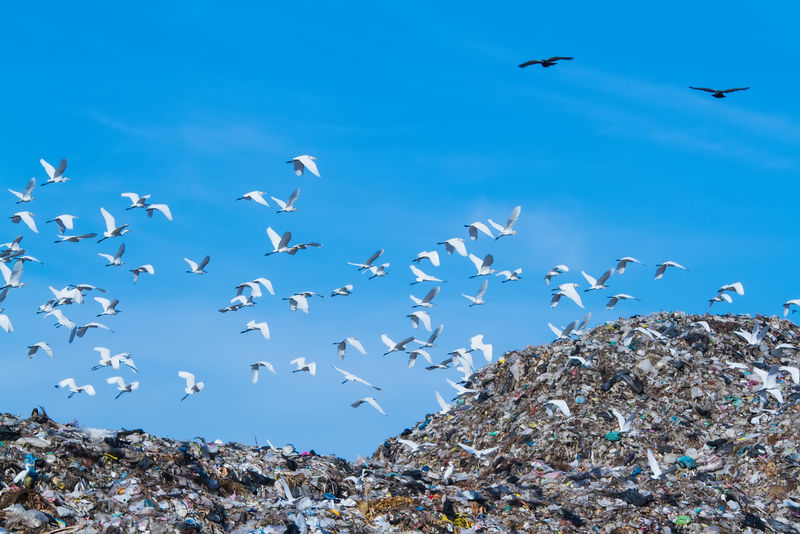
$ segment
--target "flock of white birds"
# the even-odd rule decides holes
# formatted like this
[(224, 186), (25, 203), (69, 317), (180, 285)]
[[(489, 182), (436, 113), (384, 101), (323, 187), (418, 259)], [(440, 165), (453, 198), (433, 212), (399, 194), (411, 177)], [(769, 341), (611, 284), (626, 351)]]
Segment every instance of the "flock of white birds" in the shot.
[[(423, 328), (430, 333), (425, 340), (413, 336), (396, 341), (383, 332), (380, 337), (387, 349), (384, 356), (396, 352), (408, 354), (408, 367), (413, 367), (419, 356), (428, 362), (427, 370), (452, 368), (462, 372), (464, 382), (477, 370), (472, 353), (480, 353), (488, 363), (493, 359), (493, 348), (480, 333), (468, 339), (468, 346), (452, 350), (444, 361), (435, 364), (427, 349), (434, 347), (445, 325), (433, 328), (429, 310), (435, 306), (435, 299), (446, 281), (430, 273), (441, 265), (438, 250), (423, 250), (413, 259), (409, 267), (414, 279), (410, 285), (423, 284), (434, 285), (421, 297), (411, 294), (412, 310), (408, 315), (414, 329)], [(469, 259), (475, 270), (470, 278), (485, 277), (475, 295), (462, 294), (471, 306), (485, 305), (490, 275), (502, 278), (502, 284), (522, 280), (522, 269), (495, 271), (492, 253), (480, 258), (467, 250), (467, 242), (480, 239), (497, 239), (516, 235), (515, 225), (521, 213), (521, 207), (517, 205), (503, 225), (490, 219), (464, 225), (467, 235), (438, 242), (446, 254)], [(105, 324), (95, 321), (80, 325), (69, 319), (66, 310), (73, 305), (81, 305), (89, 292), (107, 292), (90, 284), (80, 283), (58, 289), (51, 286), (52, 298), (40, 306), (37, 312), (57, 320), (56, 326), (66, 329), (69, 343), (76, 337), (82, 338), (92, 329), (111, 330)], [(562, 283), (552, 290), (551, 307), (557, 306), (563, 297), (584, 309), (579, 288), (585, 292), (606, 290), (609, 277), (623, 275), (630, 264), (646, 265), (634, 257), (624, 257), (596, 278), (581, 270), (586, 286), (573, 282)], [(23, 248), (21, 235), (10, 242), (0, 245), (0, 270), (4, 283), (0, 289), (0, 310), (10, 291), (22, 288), (23, 269), (26, 262), (41, 262)], [(236, 293), (219, 312), (228, 313), (252, 306), (267, 293), (275, 295), (272, 281), (260, 277), (235, 285)], [(280, 234), (269, 226), (266, 230), (272, 248), (265, 255), (282, 254), (294, 255), (300, 251), (323, 246), (317, 242), (292, 243), (292, 232)], [(73, 233), (77, 216), (61, 213), (44, 222), (55, 223), (59, 231), (57, 243), (74, 243), (98, 237), (98, 233)], [(130, 353), (112, 354), (106, 347), (94, 347), (101, 357), (92, 370), (108, 368), (118, 372), (123, 366), (133, 373), (139, 373)], [(169, 221), (174, 220), (168, 204), (150, 202), (150, 195), (125, 192), (120, 195), (131, 203), (125, 209), (143, 209), (150, 218), (156, 211)], [(347, 263), (371, 279), (387, 276), (390, 263), (377, 263), (384, 252), (381, 248), (364, 261)], [(121, 238), (130, 231), (127, 224), (119, 225), (113, 215), (103, 207), (99, 207), (106, 226), (98, 242)], [(591, 312), (562, 328), (547, 323), (558, 340), (583, 335), (591, 317)], [(709, 300), (709, 307), (718, 302), (731, 302), (733, 294), (744, 295), (744, 288), (740, 282), (722, 285)], [(310, 290), (286, 297), (291, 311), (309, 312), (312, 297), (325, 297)], [(302, 155), (289, 160), (296, 175), (301, 176), (306, 171), (321, 178), (314, 156)], [(185, 383), (183, 400), (204, 390), (206, 384), (189, 371), (181, 370), (176, 373)], [(54, 168), (42, 158), (41, 163), (48, 178), (44, 184), (65, 184), (66, 159)], [(79, 385), (70, 377), (62, 380), (54, 387), (69, 390), (68, 398), (81, 393), (93, 396), (97, 392), (91, 384)], [(114, 375), (105, 380), (118, 391), (116, 398), (139, 389), (139, 381), (126, 382), (122, 376)], [(97, 317), (117, 315), (118, 300), (95, 295), (93, 299), (100, 307)], [(353, 336), (334, 343), (339, 358), (344, 359), (348, 346), (366, 356), (363, 344)], [(10, 216), (12, 223), (22, 223), (32, 232), (39, 233), (34, 212), (18, 211)], [(19, 204), (33, 203), (36, 177), (30, 179), (22, 192), (9, 189)], [(212, 257), (207, 255), (198, 261), (185, 257), (189, 275), (203, 275)], [(124, 265), (125, 244), (121, 243), (115, 255), (97, 253), (109, 268)], [(296, 188), (287, 201), (270, 197), (283, 213), (295, 212), (300, 190)], [(268, 323), (249, 320), (240, 333), (257, 332), (267, 340), (271, 337)], [(378, 392), (381, 388), (354, 374), (334, 365), (333, 369), (343, 376), (343, 382), (357, 382)], [(316, 376), (317, 364), (301, 357), (291, 361), (294, 373), (305, 372)], [(251, 382), (256, 384), (261, 367), (276, 375), (275, 365), (267, 361), (258, 361), (250, 365)], [(236, 199), (250, 201), (270, 208), (265, 191), (246, 192)], [(673, 261), (665, 261), (656, 265), (654, 280), (660, 280), (670, 268), (687, 271), (685, 267)], [(32, 359), (40, 350), (53, 359), (53, 349), (41, 340), (28, 346), (28, 356)], [(152, 264), (144, 264), (130, 269), (135, 284), (140, 275), (156, 275)], [(608, 295), (606, 309), (612, 309), (622, 301), (639, 298), (623, 293)], [(352, 403), (354, 409), (366, 403), (382, 414), (387, 415), (375, 398), (369, 395)], [(560, 263), (543, 276), (547, 285), (570, 269)], [(9, 333), (14, 331), (9, 315), (0, 313), (0, 328)], [(351, 295), (353, 284), (331, 290), (330, 297)], [(551, 400), (547, 410), (557, 408), (569, 417), (569, 409), (563, 401)], [(451, 407), (437, 390), (435, 395), (442, 412), (448, 412)], [(475, 392), (452, 380), (447, 381), (459, 394)], [(785, 317), (792, 306), (800, 306), (800, 299), (790, 299), (783, 304)], [(629, 427), (629, 420), (617, 413), (621, 428)], [(738, 334), (758, 338), (760, 332)], [(476, 454), (484, 451), (468, 451)]]

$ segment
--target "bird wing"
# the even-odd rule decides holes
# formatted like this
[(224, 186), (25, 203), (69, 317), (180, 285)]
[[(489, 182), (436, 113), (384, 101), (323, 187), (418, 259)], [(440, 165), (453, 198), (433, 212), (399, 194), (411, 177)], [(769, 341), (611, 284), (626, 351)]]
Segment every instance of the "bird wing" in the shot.
[(505, 228), (491, 219), (487, 219), (487, 221), (493, 228), (499, 232), (503, 232)]
[(461, 256), (466, 257), (468, 253), (467, 252), (466, 246), (463, 240), (459, 238), (452, 238), (446, 242)]
[(290, 231), (286, 231), (281, 237), (278, 245), (278, 249), (282, 249), (287, 247), (291, 239), (291, 233)]
[(417, 279), (424, 279), (428, 277), (427, 273), (426, 275), (422, 270), (413, 265), (409, 265), (410, 269)]
[(381, 339), (382, 341), (390, 350), (394, 348), (396, 344), (384, 333), (385, 334), (381, 334)]
[[(246, 194), (249, 195), (252, 200), (264, 206), (269, 207), (269, 205), (263, 197), (265, 193), (261, 191), (253, 191)], [(275, 197), (272, 197), (275, 201)]]
[(530, 60), (518, 65), (520, 68), (524, 68), (533, 65), (542, 63), (542, 61), (538, 60)]
[(121, 197), (128, 198), (130, 201), (132, 205), (136, 205), (138, 201), (140, 198), (138, 194), (130, 192), (126, 192), (128, 193), (123, 193), (122, 192)]
[(293, 207), (298, 198), (300, 193), (300, 189), (298, 188), (292, 192), (285, 206), (280, 206), (283, 208), (289, 207), (289, 208)]
[(613, 273), (615, 269), (612, 268), (603, 273), (599, 279), (597, 281), (598, 284), (603, 285), (610, 277)]
[(581, 271), (582, 276), (586, 279), (590, 286), (594, 286), (597, 284), (597, 280), (583, 271)]
[(654, 278), (655, 280), (661, 279), (667, 267), (667, 265), (666, 264), (662, 264), (657, 267)]
[(100, 210), (103, 217), (105, 221), (106, 227), (107, 232), (110, 233), (117, 228), (116, 227), (115, 219), (105, 208), (101, 207)]
[[(321, 177), (316, 164), (311, 156), (305, 155), (296, 158), (296, 161), (298, 161), (313, 174), (318, 177)], [(295, 164), (295, 170), (297, 170), (297, 166)]]
[(573, 284), (563, 284), (560, 288), (564, 293), (564, 295), (572, 300), (576, 303), (579, 307), (584, 308), (580, 296), (577, 292)]
[(269, 239), (272, 245), (274, 250), (278, 250), (281, 239), (279, 235), (269, 226), (266, 231)]
[(418, 321), (420, 321), (428, 332), (431, 332), (431, 322), (430, 317), (428, 313), (424, 311), (418, 311), (411, 314), (413, 316), (417, 317)]
[(0, 315), (0, 327), (8, 333), (14, 332), (13, 331), (13, 327), (11, 323), (10, 319), (7, 315), (1, 314)]
[(94, 300), (97, 302), (103, 307), (104, 311), (108, 310), (111, 303), (112, 302), (108, 299), (101, 297), (94, 297)]
[(482, 299), (486, 292), (488, 288), (488, 279), (485, 279), (480, 287), (476, 297), (478, 300)]
[(436, 296), (439, 292), (441, 288), (442, 287), (438, 286), (432, 289), (423, 297), (422, 302), (425, 303), (430, 303)]
[(550, 58), (549, 57), (548, 61), (553, 61), (566, 60), (571, 60), (575, 58), (573, 57), (569, 57), (555, 56)]
[(88, 395), (93, 396), (97, 393), (96, 392), (93, 386), (86, 384), (88, 385), (84, 385), (77, 388), (79, 392), (85, 391)]
[(39, 233), (37, 228), (31, 212), (27, 211), (22, 211), (24, 212), (19, 212), (15, 214), (17, 216), (24, 222), (29, 229), (35, 233)]
[(195, 376), (193, 373), (185, 371), (179, 371), (178, 376), (186, 381), (187, 388), (192, 388), (195, 384)]
[(606, 309), (610, 310), (614, 308), (618, 302), (620, 298), (616, 295), (610, 298), (606, 306)]
[(712, 93), (716, 93), (718, 91), (717, 90), (709, 88), (697, 87), (689, 86), (690, 90), (691, 89), (708, 92)]
[(35, 177), (32, 177), (28, 182), (23, 192), (23, 196), (27, 196), (31, 193), (35, 186)]
[(547, 325), (556, 336), (557, 338), (561, 338), (562, 336), (562, 330), (558, 329), (556, 326), (551, 323), (548, 322)]
[(459, 442), (458, 445), (460, 447), (467, 452), (474, 455), (479, 455), (480, 453), (481, 452), (474, 448)]
[(345, 339), (347, 342), (363, 355), (367, 354), (363, 346), (359, 340), (353, 337), (349, 337)]
[(516, 206), (512, 211), (507, 220), (506, 225), (506, 229), (510, 230), (518, 219), (521, 212), (521, 206)]
[(61, 380), (58, 384), (59, 388), (63, 388), (68, 387), (73, 390), (76, 386), (76, 383), (74, 379), (75, 378), (68, 378)]
[(198, 266), (200, 270), (202, 270), (206, 267), (210, 260), (210, 255), (206, 255), (203, 259)]
[(118, 376), (107, 377), (106, 382), (109, 384), (117, 384), (119, 388), (124, 388), (125, 384), (123, 378), (119, 376)]
[(751, 87), (744, 87), (742, 88), (733, 88), (720, 91), (720, 92), (724, 93), (728, 93), (738, 91), (748, 90)]
[(483, 264), (483, 260), (471, 253), (470, 253), (468, 257), (471, 262), (475, 265), (475, 267), (478, 271), (480, 273)]
[(152, 216), (153, 211), (156, 210), (160, 212), (170, 221), (174, 220), (170, 209), (167, 204), (150, 204), (147, 209), (148, 216)]
[(198, 269), (198, 264), (191, 260), (187, 258), (184, 258), (185, 261), (189, 264), (190, 270), (195, 271), (199, 270)]
[(62, 177), (67, 165), (67, 161), (66, 159), (62, 159), (59, 163), (58, 167), (55, 170), (54, 174), (54, 178), (58, 178)]
[(257, 282), (261, 284), (271, 295), (275, 295), (275, 293), (271, 281), (263, 277), (255, 278), (255, 282)]
[(479, 221), (473, 222), (470, 226), (490, 237), (493, 238), (495, 237), (489, 228), (483, 223)]
[(652, 451), (648, 449), (647, 454), (649, 466), (653, 474), (653, 478), (658, 478), (662, 475), (662, 471)]
[(55, 175), (55, 168), (45, 160), (42, 158), (41, 160), (40, 158), (40, 163), (43, 167), (46, 173), (50, 179), (53, 179)]
[(435, 390), (435, 394), (437, 402), (438, 403), (440, 407), (440, 412), (445, 413), (450, 410), (451, 406), (447, 403), (445, 401), (441, 395), (438, 391), (439, 390)]
[(379, 257), (384, 253), (384, 249), (380, 249), (371, 255), (363, 264), (368, 266), (370, 265)]

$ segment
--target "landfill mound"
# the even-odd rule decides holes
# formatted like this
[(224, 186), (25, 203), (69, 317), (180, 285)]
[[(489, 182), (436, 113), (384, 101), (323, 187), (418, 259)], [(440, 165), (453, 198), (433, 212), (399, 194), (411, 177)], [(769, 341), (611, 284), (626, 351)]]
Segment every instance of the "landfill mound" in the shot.
[(386, 440), (370, 458), (355, 462), (278, 448), (167, 440), (139, 430), (109, 431), (56, 424), (38, 409), (27, 420), (4, 414), (0, 430), (3, 489), (0, 493), (0, 525), (9, 532), (233, 532), (237, 533), (488, 532), (800, 532), (800, 454), (797, 449), (800, 420), (796, 346), (800, 332), (793, 323), (773, 317), (711, 316), (662, 313), (604, 324), (578, 337), (509, 353), (462, 383), (467, 389), (449, 409), (428, 416), (398, 437)]

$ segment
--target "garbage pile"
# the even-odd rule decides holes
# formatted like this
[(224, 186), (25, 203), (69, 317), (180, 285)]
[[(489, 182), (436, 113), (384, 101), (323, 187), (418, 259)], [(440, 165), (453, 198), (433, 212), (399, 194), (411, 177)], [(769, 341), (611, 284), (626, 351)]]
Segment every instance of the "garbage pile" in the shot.
[(769, 316), (689, 316), (679, 312), (616, 320), (575, 337), (511, 353), (461, 382), (467, 391), (396, 438), (387, 439), (370, 458), (354, 462), (292, 449), (162, 439), (140, 430), (108, 431), (54, 423), (38, 408), (27, 420), (5, 414), (0, 421), (0, 528), (2, 532), (231, 532), (235, 533), (490, 532), (589, 532), (612, 533), (655, 532), (767, 532), (800, 533), (800, 378), (797, 366), (800, 330), (790, 322)]

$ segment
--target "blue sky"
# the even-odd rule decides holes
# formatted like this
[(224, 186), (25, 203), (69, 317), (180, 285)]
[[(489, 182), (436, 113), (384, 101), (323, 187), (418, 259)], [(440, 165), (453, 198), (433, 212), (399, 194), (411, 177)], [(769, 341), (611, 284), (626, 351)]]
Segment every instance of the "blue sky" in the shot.
[[(463, 225), (479, 219), (504, 220), (515, 204), (523, 206), (515, 237), (467, 243), (478, 256), (492, 252), (498, 269), (523, 267), (523, 281), (511, 285), (491, 279), (485, 307), (469, 308), (461, 293), (474, 294), (480, 284), (466, 259), (443, 255), (440, 269), (422, 268), (447, 280), (430, 315), (446, 328), (432, 356), (437, 360), (482, 332), (497, 354), (553, 339), (545, 323), (565, 324), (585, 313), (567, 301), (551, 310), (543, 275), (553, 264), (566, 263), (572, 270), (560, 280), (581, 282), (580, 269), (597, 276), (625, 254), (648, 263), (610, 281), (612, 289), (642, 298), (605, 311), (605, 293), (585, 298), (595, 324), (624, 315), (678, 309), (702, 314), (718, 286), (741, 280), (747, 293), (715, 312), (780, 314), (783, 301), (800, 296), (792, 267), (798, 261), (796, 204), (800, 138), (797, 101), (785, 93), (795, 85), (800, 48), (793, 36), (799, 8), (726, 3), (725, 9), (685, 2), (662, 7), (624, 1), (613, 8), (588, 3), (552, 12), (534, 3), (480, 4), (295, 4), (225, 7), (204, 3), (172, 3), (157, 6), (6, 6), (0, 28), (6, 54), (0, 95), (1, 203), (8, 215), (25, 208), (36, 214), (40, 234), (0, 220), (0, 242), (24, 234), (23, 245), (46, 265), (26, 264), (23, 289), (13, 290), (4, 304), (16, 332), (0, 335), (4, 371), (0, 376), (0, 410), (24, 414), (40, 403), (59, 421), (75, 418), (87, 426), (138, 427), (175, 437), (285, 443), (347, 457), (371, 453), (385, 437), (397, 434), (436, 408), (433, 390), (452, 394), (444, 379), (457, 373), (406, 369), (406, 357), (382, 355), (381, 332), (396, 339), (411, 335), (409, 292), (422, 296), (428, 287), (410, 286), (409, 259), (446, 238), (466, 235)], [(100, 319), (115, 332), (93, 332), (69, 345), (64, 332), (33, 311), (50, 296), (47, 287), (92, 282), (120, 300), (120, 316)], [(95, 345), (133, 354), (140, 369), (141, 390), (114, 401), (106, 370), (91, 372)], [(101, 205), (132, 229), (123, 239), (55, 245), (56, 229), (43, 221), (61, 213), (75, 214), (77, 232), (102, 231)], [(40, 156), (54, 163), (66, 156), (70, 182), (36, 189), (34, 203), (17, 206), (7, 188), (21, 190), (31, 175), (44, 182)], [(219, 314), (239, 283), (259, 276), (273, 280), (277, 293), (238, 313)], [(348, 282), (356, 285), (353, 296), (311, 301), (311, 314), (291, 313), (282, 297), (304, 290), (327, 292)], [(266, 227), (292, 231), (296, 241), (320, 241), (324, 248), (267, 257)], [(373, 391), (356, 384), (339, 384), (331, 362), (383, 387), (375, 396), (390, 416), (348, 405)], [(285, 199), (298, 186), (301, 190), (297, 213), (285, 214), (234, 198), (255, 188)], [(125, 210), (127, 190), (170, 205), (175, 221)], [(381, 247), (390, 266), (388, 277), (368, 281), (345, 262), (362, 261)], [(51, 386), (67, 375), (96, 386), (98, 396), (71, 398)], [(295, 176), (284, 161), (298, 154), (315, 154), (323, 177)], [(207, 383), (206, 390), (183, 402), (178, 369), (190, 370)], [(369, 352), (338, 360), (332, 343), (352, 334)], [(720, 101), (688, 89), (688, 85), (753, 88)], [(279, 374), (250, 385), (248, 364), (263, 358), (274, 363)], [(577, 59), (550, 68), (516, 68), (523, 60), (569, 54)], [(321, 366), (317, 377), (290, 373), (288, 361), (302, 355)], [(76, 322), (94, 321), (99, 305), (90, 301), (63, 311)], [(669, 258), (690, 268), (652, 281), (653, 265)], [(183, 256), (198, 259), (212, 255), (207, 276), (187, 275)], [(273, 338), (238, 334), (249, 319), (269, 322)], [(107, 268), (97, 252), (114, 253), (122, 241), (126, 244), (125, 267)], [(52, 344), (56, 358), (26, 358), (26, 346), (41, 340)], [(128, 268), (152, 262), (157, 274), (132, 285)]]

